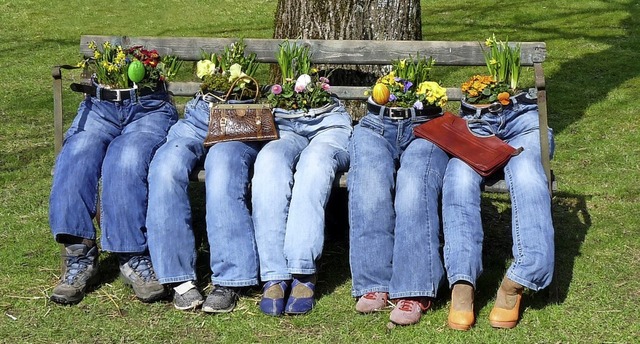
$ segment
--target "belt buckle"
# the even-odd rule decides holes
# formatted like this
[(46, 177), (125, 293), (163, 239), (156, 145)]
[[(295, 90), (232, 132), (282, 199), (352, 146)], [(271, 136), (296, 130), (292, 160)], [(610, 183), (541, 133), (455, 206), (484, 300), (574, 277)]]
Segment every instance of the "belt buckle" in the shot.
[[(396, 120), (402, 120), (406, 119), (410, 117), (410, 111), (409, 109), (397, 107), (398, 108), (388, 108), (389, 113), (388, 117), (391, 119)], [(394, 112), (400, 112), (405, 114), (402, 116), (393, 116)]]
[(502, 111), (503, 110), (503, 106), (499, 102), (495, 102), (491, 104), (489, 104), (491, 105), (487, 108), (489, 112), (494, 113), (494, 114)]
[(115, 92), (116, 96), (115, 100), (113, 101), (120, 102), (123, 100), (122, 97), (121, 93), (122, 93), (121, 89), (114, 89), (116, 90), (112, 90)]

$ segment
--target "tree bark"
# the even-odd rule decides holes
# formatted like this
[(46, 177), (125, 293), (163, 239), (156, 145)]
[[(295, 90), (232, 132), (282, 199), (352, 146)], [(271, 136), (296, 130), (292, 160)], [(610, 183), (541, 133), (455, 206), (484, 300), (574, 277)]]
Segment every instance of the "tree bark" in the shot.
[(419, 0), (279, 0), (276, 12), (274, 38), (305, 39), (351, 39), (374, 40), (421, 40), (422, 35), (421, 24), (421, 9)]
[[(274, 38), (285, 39), (333, 39), (356, 40), (422, 40), (421, 15), (420, 0), (279, 0), (275, 17)], [(326, 69), (333, 71), (330, 78), (332, 85), (373, 85), (378, 78), (386, 72), (379, 66), (349, 66), (332, 66)], [(363, 112), (364, 106), (361, 101), (357, 104), (348, 104), (352, 114)], [(277, 80), (277, 71), (274, 67), (274, 80)]]

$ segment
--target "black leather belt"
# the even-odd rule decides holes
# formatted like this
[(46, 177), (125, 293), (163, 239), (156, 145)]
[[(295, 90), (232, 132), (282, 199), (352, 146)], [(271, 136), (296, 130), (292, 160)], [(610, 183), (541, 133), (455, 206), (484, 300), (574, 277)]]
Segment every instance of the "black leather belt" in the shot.
[[(117, 89), (113, 90), (102, 88), (100, 92), (100, 99), (104, 100), (113, 101), (118, 101), (127, 100), (131, 98), (130, 94), (130, 90), (121, 90)], [(97, 87), (92, 85), (83, 84), (75, 83), (71, 83), (70, 87), (72, 91), (84, 93), (93, 97), (97, 97)], [(147, 87), (136, 90), (136, 95), (140, 97), (152, 94), (157, 92), (150, 88)]]
[[(402, 120), (411, 118), (412, 113), (410, 108), (388, 107), (378, 105), (367, 102), (367, 110), (375, 114), (379, 114), (382, 107), (383, 109), (383, 115), (392, 119)], [(422, 110), (414, 109), (416, 116), (422, 117), (433, 118), (441, 116), (443, 110), (439, 107), (432, 106), (430, 107), (426, 107)]]
[[(509, 109), (513, 104), (512, 100), (511, 103), (507, 105), (503, 105), (498, 102), (495, 102), (491, 104), (485, 104), (489, 106), (480, 109), (480, 114), (497, 114), (503, 111), (503, 109)], [(527, 104), (537, 104), (537, 97), (535, 96), (535, 92), (531, 93), (523, 92), (509, 99), (515, 99), (518, 103)], [(477, 108), (466, 103), (462, 103), (461, 107), (463, 111), (475, 113)]]

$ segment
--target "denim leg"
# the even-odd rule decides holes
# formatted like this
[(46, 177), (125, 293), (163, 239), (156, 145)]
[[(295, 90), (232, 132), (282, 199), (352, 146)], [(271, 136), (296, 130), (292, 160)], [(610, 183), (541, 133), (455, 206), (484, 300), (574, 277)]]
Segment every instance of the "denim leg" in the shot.
[(207, 154), (205, 162), (206, 180), (206, 214), (207, 232), (210, 249), (210, 264), (212, 272), (212, 282), (219, 285), (236, 287), (254, 285), (258, 285), (258, 258), (253, 223), (249, 207), (249, 187), (250, 175), (255, 159), (262, 144), (255, 142), (222, 142), (212, 146)]
[(189, 176), (193, 170), (204, 158), (205, 150), (202, 139), (196, 137), (194, 129), (186, 120), (181, 120), (170, 129), (166, 143), (158, 149), (150, 165), (149, 180), (149, 203), (146, 224), (148, 232), (149, 249), (156, 273), (161, 284), (182, 282), (196, 279), (196, 260), (197, 256), (195, 238), (192, 225), (192, 216), (188, 189), (189, 183)]
[(354, 128), (349, 148), (350, 158), (350, 167), (348, 175), (348, 188), (349, 194), (348, 201), (350, 232), (349, 238), (350, 254), (350, 262), (352, 278), (352, 295), (356, 297), (372, 292), (388, 292), (392, 271), (395, 218), (394, 208), (395, 170), (394, 152), (387, 140), (382, 134), (384, 129), (363, 126), (362, 122)]
[(68, 139), (56, 160), (49, 205), (49, 218), (51, 230), (55, 239), (59, 240), (59, 235), (69, 235), (89, 239), (96, 239), (96, 231), (93, 222), (96, 212), (98, 192), (98, 184), (103, 157), (108, 143), (87, 132), (81, 132)]
[(481, 189), (482, 177), (460, 159), (452, 157), (447, 166), (443, 183), (442, 209), (444, 241), (444, 262), (450, 287), (458, 281), (465, 281), (470, 283), (475, 287), (476, 282), (482, 271), (482, 260), (483, 230), (481, 216)]
[(256, 241), (260, 263), (260, 274), (262, 281), (291, 279), (284, 253), (285, 230), (293, 186), (293, 172), (300, 153), (308, 144), (308, 139), (291, 131), (280, 130), (280, 139), (268, 142), (261, 150), (256, 159), (252, 181), (252, 207)]
[(290, 273), (307, 275), (316, 273), (316, 262), (321, 255), (324, 242), (325, 208), (331, 192), (333, 182), (337, 171), (346, 170), (349, 164), (349, 157), (347, 148), (351, 134), (351, 128), (335, 127), (323, 130), (313, 137), (308, 145), (301, 153), (295, 168), (294, 181), (289, 208), (284, 246), (284, 251)]
[(536, 291), (544, 288), (550, 284), (553, 275), (554, 263), (554, 232), (551, 211), (551, 199), (545, 174), (540, 161), (539, 134), (537, 129), (517, 136), (508, 142), (514, 146), (524, 147), (524, 151), (517, 156), (510, 159), (505, 168), (505, 180), (509, 189), (512, 203), (512, 227), (513, 245), (512, 250), (514, 260), (507, 272), (507, 277), (516, 282), (532, 290)]
[(98, 187), (104, 157), (109, 144), (119, 131), (108, 119), (113, 115), (114, 109), (104, 109), (99, 113), (93, 110), (92, 102), (88, 99), (81, 103), (77, 116), (68, 131), (61, 151), (56, 159), (49, 205), (49, 220), (52, 233), (55, 239), (59, 241), (59, 235), (69, 235), (89, 239), (96, 239), (96, 231), (93, 221), (97, 211)]
[(161, 94), (153, 95), (117, 105), (124, 125), (121, 135), (112, 141), (107, 151), (102, 168), (102, 215), (101, 219), (102, 237), (102, 248), (107, 251), (122, 253), (139, 253), (147, 251), (147, 237), (146, 220), (148, 201), (148, 185), (147, 180), (150, 162), (158, 147), (164, 143), (169, 128), (176, 122), (177, 114), (174, 106)]
[(395, 206), (396, 213), (392, 276), (389, 287), (390, 299), (422, 296), (435, 297), (439, 286), (445, 276), (440, 255), (440, 224), (438, 211), (439, 197), (442, 186), (442, 181), (449, 158), (446, 153), (429, 141), (422, 139), (414, 139), (400, 156), (400, 167), (397, 174)]

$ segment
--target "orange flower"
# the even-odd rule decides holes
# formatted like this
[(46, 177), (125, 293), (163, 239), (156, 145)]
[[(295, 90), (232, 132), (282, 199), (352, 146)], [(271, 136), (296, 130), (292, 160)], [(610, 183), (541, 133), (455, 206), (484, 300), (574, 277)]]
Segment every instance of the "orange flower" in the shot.
[(510, 94), (507, 92), (502, 92), (498, 94), (497, 98), (501, 105), (502, 104), (504, 106), (509, 105), (510, 101)]

